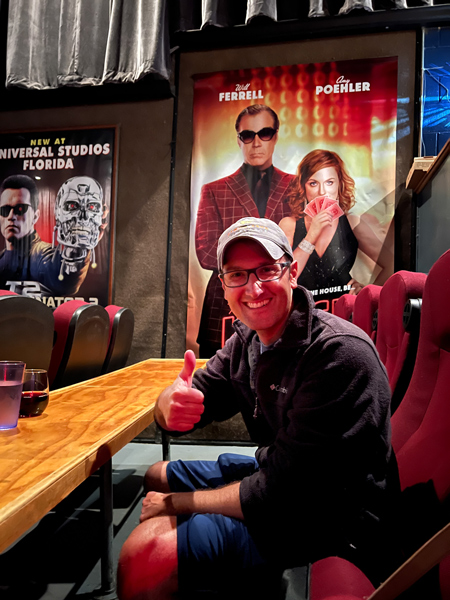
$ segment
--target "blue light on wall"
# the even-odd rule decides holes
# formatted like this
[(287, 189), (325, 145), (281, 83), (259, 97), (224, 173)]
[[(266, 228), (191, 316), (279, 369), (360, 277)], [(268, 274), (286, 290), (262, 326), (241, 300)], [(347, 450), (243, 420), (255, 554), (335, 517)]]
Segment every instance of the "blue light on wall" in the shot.
[(436, 156), (450, 137), (450, 27), (443, 27), (424, 30), (423, 93), (422, 139), (422, 156)]

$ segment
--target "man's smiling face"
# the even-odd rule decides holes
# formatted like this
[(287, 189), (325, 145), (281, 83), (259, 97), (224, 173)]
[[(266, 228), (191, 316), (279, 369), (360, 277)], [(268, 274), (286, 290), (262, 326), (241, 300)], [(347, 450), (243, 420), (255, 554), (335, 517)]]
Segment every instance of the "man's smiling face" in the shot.
[[(258, 333), (260, 339), (265, 345), (269, 345), (277, 340), (283, 331), (292, 307), (292, 290), (296, 287), (297, 263), (293, 262), (290, 267), (285, 269), (280, 279), (268, 282), (260, 282), (254, 273), (250, 274), (247, 284), (236, 288), (230, 288), (223, 285), (226, 299), (233, 314), (250, 328)], [(284, 256), (277, 260), (272, 259), (258, 242), (250, 240), (240, 240), (232, 244), (225, 252), (223, 272), (242, 269), (252, 269), (277, 262), (284, 262)]]

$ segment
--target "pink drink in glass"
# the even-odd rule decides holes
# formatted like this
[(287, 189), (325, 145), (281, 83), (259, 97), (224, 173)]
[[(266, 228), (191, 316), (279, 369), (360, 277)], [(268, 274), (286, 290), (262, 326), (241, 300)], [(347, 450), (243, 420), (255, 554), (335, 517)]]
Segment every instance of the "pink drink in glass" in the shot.
[(20, 405), (23, 379), (23, 375), (26, 363), (13, 361), (0, 361), (0, 430), (11, 429), (17, 427)]
[(0, 380), (0, 429), (8, 429), (15, 428), (17, 425), (19, 413), (22, 388), (22, 380), (8, 381)]

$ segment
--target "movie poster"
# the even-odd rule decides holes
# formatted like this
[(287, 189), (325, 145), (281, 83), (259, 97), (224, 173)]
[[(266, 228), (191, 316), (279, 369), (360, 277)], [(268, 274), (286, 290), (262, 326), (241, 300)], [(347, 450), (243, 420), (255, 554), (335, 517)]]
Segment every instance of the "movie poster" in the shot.
[(397, 57), (278, 66), (196, 75), (194, 84), (190, 246), (187, 345), (203, 357), (211, 356), (231, 334), (233, 318), (225, 301), (216, 268), (217, 237), (232, 223), (245, 216), (263, 216), (279, 223), (288, 237), (301, 268), (298, 283), (311, 291), (318, 306), (332, 313), (336, 299), (344, 293), (356, 294), (368, 283), (382, 284), (394, 271), (393, 219), (395, 206), (397, 99)]
[(21, 132), (0, 134), (0, 289), (32, 297), (53, 308), (69, 300), (76, 299), (106, 306), (110, 301), (113, 217), (113, 171), (116, 129), (112, 127)]

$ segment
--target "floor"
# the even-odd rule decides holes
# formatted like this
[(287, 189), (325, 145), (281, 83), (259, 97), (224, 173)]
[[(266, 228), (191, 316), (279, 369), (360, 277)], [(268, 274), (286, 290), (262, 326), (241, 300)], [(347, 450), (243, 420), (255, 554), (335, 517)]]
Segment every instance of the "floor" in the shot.
[[(99, 500), (97, 475), (93, 475), (4, 553), (0, 554), (0, 600), (91, 600), (100, 586), (100, 567), (98, 543), (99, 535)], [(114, 515), (114, 552), (116, 561), (123, 542), (138, 523), (142, 490), (142, 477), (147, 466), (162, 458), (161, 445), (152, 443), (132, 442), (113, 457)], [(215, 459), (221, 452), (234, 452), (253, 456), (256, 448), (247, 446), (192, 445), (171, 443), (171, 459)]]

